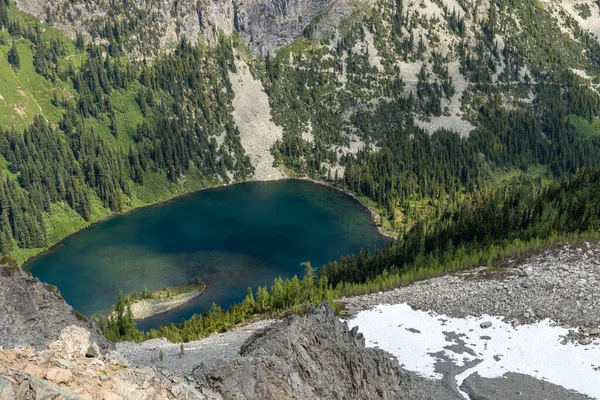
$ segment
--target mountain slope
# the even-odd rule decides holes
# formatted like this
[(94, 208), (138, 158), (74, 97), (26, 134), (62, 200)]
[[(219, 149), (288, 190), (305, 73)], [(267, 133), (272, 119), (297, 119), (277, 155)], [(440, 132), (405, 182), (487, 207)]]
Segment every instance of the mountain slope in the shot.
[[(585, 165), (597, 166), (600, 159), (599, 103), (600, 47), (597, 22), (600, 8), (595, 1), (405, 1), (327, 1), (237, 2), (147, 1), (138, 3), (73, 1), (18, 1), (8, 7), (0, 42), (2, 129), (12, 131), (2, 148), (6, 216), (0, 228), (0, 247), (21, 262), (71, 233), (107, 215), (162, 200), (201, 187), (249, 179), (271, 179), (289, 175), (323, 179), (352, 191), (380, 211), (384, 228), (398, 232), (424, 216), (434, 219), (441, 206), (482, 186), (496, 185), (519, 176), (523, 179), (559, 179)], [(32, 141), (47, 147), (48, 137), (61, 137), (51, 151), (33, 168), (25, 166), (38, 154), (22, 154), (14, 150), (24, 145), (19, 137), (28, 126)], [(18, 68), (7, 63), (13, 40), (21, 62)], [(43, 175), (62, 178), (44, 181)]]

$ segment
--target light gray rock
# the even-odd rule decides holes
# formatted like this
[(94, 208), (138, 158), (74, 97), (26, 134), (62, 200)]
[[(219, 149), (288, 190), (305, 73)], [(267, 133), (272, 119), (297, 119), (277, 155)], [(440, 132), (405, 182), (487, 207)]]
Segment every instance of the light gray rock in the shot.
[(242, 347), (237, 357), (201, 364), (193, 373), (197, 383), (222, 394), (223, 398), (248, 399), (354, 399), (402, 399), (417, 398), (411, 385), (411, 376), (400, 368), (391, 355), (381, 350), (364, 348), (364, 337), (354, 331), (350, 332), (346, 324), (339, 321), (328, 306), (322, 305), (309, 311), (307, 316), (291, 316), (255, 333)]
[(556, 385), (533, 378), (529, 376), (515, 373), (507, 373), (502, 377), (490, 379), (481, 377), (476, 373), (466, 378), (460, 389), (469, 395), (470, 400), (505, 400), (509, 399), (530, 400), (548, 400), (552, 399), (569, 400), (589, 400), (589, 397), (572, 391), (567, 390), (560, 386)]
[[(14, 398), (19, 399), (53, 400), (59, 399), (64, 400), (82, 400), (82, 397), (68, 389), (59, 386), (49, 381), (36, 378), (30, 375), (22, 374), (15, 375), (15, 383), (12, 387), (15, 389)], [(3, 400), (6, 398), (0, 397)], [(11, 399), (9, 396), (7, 399)]]
[[(240, 37), (264, 56), (271, 53), (280, 47), (289, 44), (304, 33), (309, 34), (306, 30), (317, 29), (314, 25), (318, 23), (318, 18), (328, 10), (334, 4), (333, 0), (258, 0), (249, 2), (236, 1), (237, 18), (236, 26), (240, 33)], [(343, 0), (337, 3), (344, 3)]]
[(0, 376), (0, 399), (13, 399), (15, 396), (13, 388), (13, 383), (9, 378)]
[(92, 342), (88, 348), (86, 352), (86, 356), (88, 357), (97, 358), (101, 356), (101, 352), (100, 348), (96, 342)]
[[(600, 280), (600, 270), (596, 263), (600, 258), (600, 244), (592, 243), (586, 253), (579, 253), (568, 245), (517, 261), (509, 262), (502, 268), (486, 271), (483, 267), (451, 275), (432, 279), (394, 290), (365, 296), (343, 299), (348, 314), (352, 315), (361, 310), (371, 308), (379, 304), (392, 304), (407, 303), (413, 308), (433, 311), (439, 314), (460, 318), (470, 316), (495, 315), (504, 317), (508, 321), (518, 320), (522, 324), (529, 324), (548, 318), (564, 328), (581, 327), (588, 330), (590, 335), (596, 337), (591, 333), (600, 324), (600, 287), (587, 285), (580, 288), (580, 273), (584, 273), (588, 280)], [(582, 336), (578, 333), (570, 336), (568, 340), (579, 341)]]
[[(137, 17), (137, 29), (130, 36), (124, 45), (127, 52), (136, 56), (149, 56), (154, 55), (163, 49), (173, 47), (182, 39), (196, 45), (200, 39), (209, 44), (215, 43), (218, 30), (230, 35), (235, 30), (239, 31), (241, 39), (250, 47), (264, 56), (302, 36), (316, 32), (333, 32), (341, 22), (349, 17), (353, 9), (351, 1), (317, 0), (257, 0), (253, 1), (233, 0), (215, 0), (211, 1), (181, 0), (172, 3), (163, 0), (130, 1), (127, 12)], [(114, 16), (114, 9), (109, 1), (81, 0), (75, 3), (68, 1), (60, 0), (49, 2), (45, 0), (14, 0), (17, 7), (41, 20), (52, 24), (73, 40), (78, 32), (83, 32), (88, 40), (101, 44), (106, 38), (90, 35), (94, 30), (90, 27), (104, 24), (109, 18), (119, 18)]]

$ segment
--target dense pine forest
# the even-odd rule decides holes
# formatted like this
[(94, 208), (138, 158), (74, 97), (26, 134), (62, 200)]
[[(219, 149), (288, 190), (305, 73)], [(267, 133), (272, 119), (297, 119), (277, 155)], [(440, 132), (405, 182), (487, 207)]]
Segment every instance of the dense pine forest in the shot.
[[(4, 29), (1, 38), (4, 43), (11, 43), (9, 53), (10, 73), (18, 76), (25, 63), (15, 63), (16, 43), (21, 43), (31, 51), (32, 65), (28, 65), (53, 88), (49, 98), (49, 108), (56, 111), (56, 116), (34, 116), (31, 125), (5, 121), (0, 128), (1, 153), (7, 167), (1, 182), (3, 223), (0, 228), (0, 252), (14, 252), (19, 261), (23, 261), (23, 249), (44, 249), (71, 232), (55, 232), (73, 222), (82, 226), (105, 215), (161, 199), (172, 194), (156, 194), (151, 191), (160, 185), (186, 191), (217, 183), (244, 180), (252, 176), (253, 168), (242, 147), (231, 116), (232, 93), (227, 73), (233, 67), (231, 41), (224, 40), (212, 48), (193, 47), (182, 41), (172, 53), (147, 62), (132, 64), (126, 56), (99, 45), (84, 45), (79, 37), (74, 43), (66, 42), (38, 23), (31, 23), (19, 13), (7, 13), (7, 4), (3, 1)], [(82, 63), (76, 67), (66, 52), (76, 55)], [(221, 136), (222, 146), (217, 145), (215, 136)]]
[(110, 11), (80, 23), (70, 40), (58, 28), (73, 4), (86, 5), (88, 1), (71, 1), (57, 8), (47, 7), (43, 23), (4, 0), (0, 0), (0, 251), (22, 262), (99, 219), (204, 187), (253, 179), (255, 171), (236, 124), (232, 78), (240, 65), (246, 66), (267, 95), (270, 109), (265, 118), (280, 126), (283, 134), (271, 149), (275, 166), (290, 176), (322, 180), (354, 194), (380, 214), (379, 224), (399, 238), (386, 248), (344, 257), (321, 268), (307, 267), (304, 279), (276, 280), (271, 288), (250, 289), (244, 302), (226, 311), (216, 307), (186, 322), (146, 333), (138, 332), (127, 312), (127, 298), (120, 298), (116, 317), (101, 322), (111, 340), (152, 338), (163, 335), (174, 341), (191, 340), (262, 313), (273, 314), (349, 294), (392, 287), (422, 277), (492, 262), (497, 258), (577, 235), (597, 236), (599, 225), (598, 182), (600, 167), (600, 41), (584, 26), (600, 12), (600, 5), (581, 7), (573, 15), (547, 1), (493, 0), (489, 2), (426, 0), (379, 0), (368, 6), (354, 7), (330, 33), (327, 13), (314, 18), (297, 38), (269, 53), (259, 54), (245, 38), (236, 16), (231, 33), (210, 24), (210, 8), (202, 2), (172, 7), (173, 19), (189, 10), (202, 29), (192, 38), (178, 18), (172, 42), (162, 40), (150, 0), (142, 9), (122, 0), (108, 2)]

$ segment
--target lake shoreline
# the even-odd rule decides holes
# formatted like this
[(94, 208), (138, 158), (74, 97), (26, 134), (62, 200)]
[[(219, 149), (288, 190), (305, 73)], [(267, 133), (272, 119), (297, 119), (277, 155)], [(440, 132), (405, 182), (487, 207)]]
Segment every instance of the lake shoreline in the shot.
[(101, 222), (125, 215), (140, 210), (161, 205), (205, 191), (218, 189), (231, 186), (252, 183), (262, 183), (275, 182), (289, 180), (304, 181), (327, 187), (347, 195), (354, 199), (362, 208), (370, 214), (373, 224), (377, 229), (380, 235), (396, 241), (398, 237), (384, 231), (377, 221), (380, 218), (379, 214), (364, 203), (353, 193), (345, 190), (330, 183), (309, 178), (293, 177), (282, 178), (263, 180), (247, 180), (230, 183), (225, 183), (207, 187), (195, 189), (191, 191), (177, 195), (168, 199), (131, 208), (125, 211), (105, 216), (91, 223), (85, 227), (69, 234), (53, 245), (29, 258), (19, 265), (22, 270), (26, 271), (29, 264), (38, 258), (51, 252), (61, 245), (67, 239), (74, 235), (82, 232)]
[(377, 229), (380, 235), (389, 238), (393, 240), (397, 240), (398, 236), (395, 236), (385, 231), (382, 226), (378, 224), (377, 220), (381, 217), (377, 212), (368, 206), (363, 202), (353, 193), (345, 190), (339, 187), (333, 185), (327, 182), (321, 181), (317, 181), (312, 179), (306, 178), (288, 178), (298, 180), (311, 182), (315, 184), (325, 186), (338, 191), (347, 195), (351, 197), (366, 211), (370, 214), (373, 224)]

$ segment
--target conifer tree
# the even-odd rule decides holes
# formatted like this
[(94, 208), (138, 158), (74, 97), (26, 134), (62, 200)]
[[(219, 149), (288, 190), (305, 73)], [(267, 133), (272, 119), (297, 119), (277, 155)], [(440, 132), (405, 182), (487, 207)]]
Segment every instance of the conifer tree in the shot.
[(9, 18), (7, 8), (4, 0), (0, 0), (0, 30), (2, 30), (9, 25)]
[(11, 48), (10, 49), (8, 53), (8, 61), (11, 66), (16, 69), (20, 69), (20, 58), (14, 39), (13, 39)]

